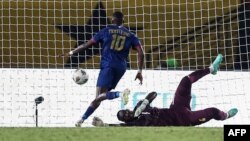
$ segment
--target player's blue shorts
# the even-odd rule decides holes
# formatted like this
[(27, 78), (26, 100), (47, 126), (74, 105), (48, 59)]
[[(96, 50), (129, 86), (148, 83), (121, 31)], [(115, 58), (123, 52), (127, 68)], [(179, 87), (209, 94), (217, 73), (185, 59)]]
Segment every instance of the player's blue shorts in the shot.
[(108, 90), (114, 89), (124, 74), (126, 70), (127, 69), (113, 68), (108, 67), (100, 69), (100, 71), (97, 82), (97, 87), (100, 87), (110, 89)]

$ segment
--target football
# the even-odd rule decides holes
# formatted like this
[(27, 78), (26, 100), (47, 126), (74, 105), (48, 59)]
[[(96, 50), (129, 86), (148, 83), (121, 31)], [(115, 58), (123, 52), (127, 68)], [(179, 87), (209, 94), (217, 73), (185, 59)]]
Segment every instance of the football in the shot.
[(75, 83), (80, 85), (85, 84), (88, 80), (89, 77), (85, 70), (81, 68), (80, 68), (76, 70), (75, 70), (73, 74), (73, 77), (72, 77)]

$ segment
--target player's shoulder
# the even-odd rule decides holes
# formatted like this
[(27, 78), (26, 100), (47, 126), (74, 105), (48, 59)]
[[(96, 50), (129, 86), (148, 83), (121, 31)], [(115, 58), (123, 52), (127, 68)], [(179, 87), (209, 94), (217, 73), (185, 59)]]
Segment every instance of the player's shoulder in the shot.
[(121, 28), (125, 31), (129, 33), (134, 36), (135, 36), (135, 33), (131, 31), (126, 27), (122, 26)]
[(119, 28), (125, 31), (130, 32), (128, 28), (124, 26), (119, 26)]
[(128, 29), (127, 30), (131, 36), (131, 37), (136, 38), (138, 38), (136, 34), (134, 34), (136, 33)]

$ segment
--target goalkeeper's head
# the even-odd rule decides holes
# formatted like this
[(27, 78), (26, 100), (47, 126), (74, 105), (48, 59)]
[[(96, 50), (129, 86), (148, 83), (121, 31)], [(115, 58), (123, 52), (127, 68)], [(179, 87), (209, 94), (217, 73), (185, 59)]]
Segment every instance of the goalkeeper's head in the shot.
[(130, 110), (126, 109), (127, 110), (122, 110), (118, 111), (117, 116), (118, 120), (125, 122), (128, 122), (133, 120), (134, 118), (134, 112)]
[(123, 24), (124, 22), (124, 16), (122, 12), (118, 11), (116, 12), (114, 12), (113, 15), (112, 19), (112, 23), (118, 25), (119, 26)]

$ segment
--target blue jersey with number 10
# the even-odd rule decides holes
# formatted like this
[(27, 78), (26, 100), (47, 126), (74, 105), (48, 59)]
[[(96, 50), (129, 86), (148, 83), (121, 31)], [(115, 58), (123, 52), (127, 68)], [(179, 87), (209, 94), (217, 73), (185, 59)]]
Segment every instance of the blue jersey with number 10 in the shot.
[(105, 67), (113, 67), (122, 69), (122, 68), (126, 69), (127, 63), (127, 58), (131, 47), (137, 47), (137, 46), (141, 47), (140, 41), (139, 40), (134, 34), (124, 27), (115, 25), (111, 25), (107, 27), (98, 32), (92, 39), (94, 42), (103, 44), (102, 45), (102, 51), (100, 67), (102, 68)]

